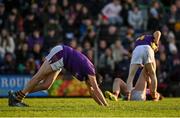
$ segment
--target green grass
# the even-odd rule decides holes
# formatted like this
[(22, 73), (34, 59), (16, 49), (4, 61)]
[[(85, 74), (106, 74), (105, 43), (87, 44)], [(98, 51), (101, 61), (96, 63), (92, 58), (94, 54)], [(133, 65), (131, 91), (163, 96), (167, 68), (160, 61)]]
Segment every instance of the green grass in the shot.
[(110, 106), (106, 107), (99, 106), (90, 98), (34, 98), (32, 99), (28, 98), (24, 101), (30, 105), (32, 106), (27, 108), (8, 107), (6, 98), (0, 98), (0, 117), (2, 117), (9, 116), (9, 117), (13, 116), (17, 117), (19, 116), (23, 117), (28, 116), (34, 116), (55, 117), (53, 116), (59, 117), (61, 116), (66, 117), (64, 116), (73, 117), (86, 117), (91, 116), (91, 117), (116, 116), (116, 117), (121, 116), (127, 116), (125, 117), (134, 116), (138, 117), (143, 116), (152, 117), (157, 116), (155, 117), (166, 116), (168, 117), (173, 116), (180, 116), (180, 98), (168, 98), (161, 100), (163, 101), (155, 102), (150, 101), (142, 102), (123, 101), (119, 100), (118, 102), (108, 101), (109, 105)]

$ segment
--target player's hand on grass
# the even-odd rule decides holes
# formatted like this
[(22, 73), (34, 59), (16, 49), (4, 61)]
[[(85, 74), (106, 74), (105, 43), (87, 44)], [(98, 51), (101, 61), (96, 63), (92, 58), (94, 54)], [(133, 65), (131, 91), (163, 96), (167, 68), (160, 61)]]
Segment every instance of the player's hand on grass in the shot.
[(107, 103), (105, 104), (103, 105), (105, 106), (109, 106), (109, 104)]
[(153, 99), (153, 101), (159, 101), (160, 95), (158, 92), (151, 92), (151, 96)]

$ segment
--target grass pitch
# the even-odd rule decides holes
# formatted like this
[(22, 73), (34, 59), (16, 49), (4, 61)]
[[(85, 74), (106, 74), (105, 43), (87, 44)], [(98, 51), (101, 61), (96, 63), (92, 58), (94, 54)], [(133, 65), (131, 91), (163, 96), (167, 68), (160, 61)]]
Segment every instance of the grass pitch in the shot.
[(150, 101), (142, 102), (123, 101), (119, 100), (118, 102), (109, 101), (108, 99), (109, 106), (107, 107), (98, 106), (91, 98), (33, 98), (29, 98), (25, 99), (25, 102), (32, 106), (30, 107), (24, 108), (12, 107), (8, 107), (6, 98), (0, 98), (0, 117), (4, 117), (8, 116), (9, 117), (13, 116), (14, 117), (25, 117), (29, 116), (36, 117), (40, 116), (47, 117), (90, 117), (88, 116), (95, 117), (117, 117), (124, 116), (128, 117), (132, 116), (137, 117), (143, 116), (144, 117), (156, 117), (165, 116), (169, 117), (176, 116), (180, 116), (180, 98), (168, 98), (161, 100), (163, 101), (155, 102)]

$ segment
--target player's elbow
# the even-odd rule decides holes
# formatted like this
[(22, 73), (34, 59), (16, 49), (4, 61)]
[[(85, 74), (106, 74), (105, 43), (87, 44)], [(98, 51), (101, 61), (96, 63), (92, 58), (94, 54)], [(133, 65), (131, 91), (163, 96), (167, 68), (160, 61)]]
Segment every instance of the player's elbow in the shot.
[(149, 70), (148, 72), (150, 77), (153, 76), (157, 75), (156, 74), (153, 70)]
[(161, 34), (161, 32), (159, 31), (155, 31), (153, 34), (155, 38), (158, 37), (160, 38)]
[(154, 41), (158, 46), (159, 42), (161, 36), (161, 32), (160, 31), (156, 31), (153, 33)]
[(155, 34), (160, 34), (162, 33), (158, 30), (153, 33)]

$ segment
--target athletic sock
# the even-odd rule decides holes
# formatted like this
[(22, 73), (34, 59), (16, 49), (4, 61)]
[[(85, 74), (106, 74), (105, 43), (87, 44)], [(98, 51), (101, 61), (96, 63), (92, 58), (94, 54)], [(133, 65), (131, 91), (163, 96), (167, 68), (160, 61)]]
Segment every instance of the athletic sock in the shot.
[(20, 90), (20, 91), (15, 92), (16, 98), (15, 99), (20, 102), (23, 102), (21, 101), (25, 98), (25, 94)]

